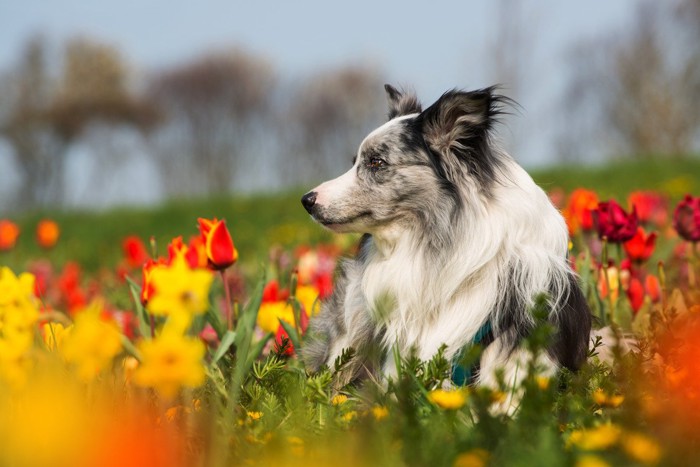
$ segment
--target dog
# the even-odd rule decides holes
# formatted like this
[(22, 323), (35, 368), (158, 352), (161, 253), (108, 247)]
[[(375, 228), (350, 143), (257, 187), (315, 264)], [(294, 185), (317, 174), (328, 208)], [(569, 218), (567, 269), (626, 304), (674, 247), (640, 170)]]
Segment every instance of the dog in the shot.
[(576, 371), (587, 357), (592, 315), (567, 259), (569, 237), (565, 221), (538, 184), (494, 140), (494, 125), (515, 103), (492, 87), (468, 92), (454, 89), (445, 93), (433, 104), (424, 110), (414, 94), (386, 85), (389, 107), (388, 121), (370, 133), (361, 143), (350, 171), (307, 192), (300, 201), (316, 222), (337, 233), (363, 233), (356, 257), (339, 263), (333, 294), (322, 303), (320, 314), (313, 318), (302, 355), (310, 371), (333, 365), (348, 347), (356, 351), (345, 383), (371, 377), (379, 379), (396, 375), (394, 350), (404, 357), (413, 352), (423, 360), (430, 360), (443, 346), (444, 357), (454, 360), (472, 343), (481, 343), (483, 350), (475, 372), (466, 383), (497, 385), (497, 369), (508, 385), (518, 383), (530, 355), (520, 344), (536, 326), (531, 310), (538, 296), (545, 293), (550, 312), (548, 320), (555, 332), (551, 343), (538, 362), (543, 372), (554, 373), (560, 366)]

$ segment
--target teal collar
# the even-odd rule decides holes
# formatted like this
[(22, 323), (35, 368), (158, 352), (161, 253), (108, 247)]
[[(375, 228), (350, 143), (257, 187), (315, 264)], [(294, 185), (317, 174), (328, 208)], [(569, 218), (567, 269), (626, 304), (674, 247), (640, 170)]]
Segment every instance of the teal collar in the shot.
[(464, 386), (473, 383), (472, 379), (476, 376), (479, 368), (479, 362), (470, 367), (466, 367), (461, 364), (466, 352), (472, 347), (480, 344), (485, 347), (493, 341), (492, 327), (490, 321), (487, 321), (478, 331), (470, 343), (464, 347), (453, 357), (452, 364), (452, 382), (457, 386)]

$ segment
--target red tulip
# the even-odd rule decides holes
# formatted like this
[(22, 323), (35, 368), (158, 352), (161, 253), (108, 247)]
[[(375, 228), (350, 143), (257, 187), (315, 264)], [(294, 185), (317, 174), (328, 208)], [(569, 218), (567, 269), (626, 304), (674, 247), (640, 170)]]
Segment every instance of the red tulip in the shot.
[(600, 237), (607, 237), (608, 241), (615, 243), (622, 243), (634, 237), (637, 231), (638, 223), (636, 208), (632, 207), (632, 212), (629, 214), (618, 204), (613, 200), (599, 203), (597, 208), (593, 212), (594, 223)]
[(36, 236), (37, 242), (42, 248), (49, 249), (53, 247), (57, 242), (60, 235), (60, 230), (57, 223), (51, 220), (45, 219), (38, 223), (36, 231)]
[(141, 302), (143, 306), (146, 306), (150, 297), (153, 293), (154, 289), (153, 285), (151, 281), (152, 273), (156, 268), (165, 266), (165, 262), (163, 259), (159, 259), (156, 261), (152, 259), (148, 259), (143, 266), (142, 271), (142, 279)]
[(700, 197), (696, 198), (686, 194), (685, 198), (675, 207), (673, 226), (680, 236), (686, 240), (692, 242), (696, 242), (700, 241)]
[(658, 226), (662, 226), (666, 224), (667, 218), (667, 201), (663, 196), (651, 191), (636, 191), (629, 194), (628, 201), (629, 205), (635, 207), (637, 210), (639, 221), (642, 223), (652, 223)]
[(205, 245), (205, 249), (210, 267), (216, 270), (220, 270), (225, 269), (235, 263), (238, 257), (238, 253), (234, 246), (233, 241), (224, 220), (219, 221), (215, 218), (211, 220), (200, 218), (198, 219), (200, 232)]
[(638, 227), (636, 234), (629, 240), (624, 243), (624, 248), (629, 258), (633, 261), (642, 262), (647, 260), (653, 252), (657, 235), (655, 231), (647, 235), (642, 227)]
[(142, 266), (147, 261), (149, 256), (146, 247), (140, 238), (136, 236), (128, 236), (123, 241), (122, 245), (127, 264), (132, 268), (137, 268)]
[(644, 287), (639, 279), (632, 277), (627, 293), (633, 312), (637, 313), (643, 304), (644, 300), (645, 292)]
[(4, 219), (0, 220), (0, 251), (4, 251), (12, 249), (15, 245), (17, 239), (20, 233), (20, 229), (16, 224), (11, 221)]

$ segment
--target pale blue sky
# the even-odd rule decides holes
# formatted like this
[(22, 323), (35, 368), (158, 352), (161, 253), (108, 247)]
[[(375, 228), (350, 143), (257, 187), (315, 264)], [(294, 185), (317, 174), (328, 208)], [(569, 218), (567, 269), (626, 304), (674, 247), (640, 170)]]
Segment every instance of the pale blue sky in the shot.
[[(494, 0), (409, 2), (357, 0), (337, 3), (329, 0), (259, 1), (206, 0), (195, 2), (176, 2), (172, 0), (122, 0), (118, 2), (95, 0), (0, 0), (0, 70), (12, 66), (24, 41), (33, 33), (41, 33), (59, 48), (67, 38), (79, 35), (89, 36), (119, 48), (136, 74), (183, 61), (205, 51), (238, 45), (267, 58), (284, 78), (301, 79), (314, 71), (349, 62), (374, 64), (382, 70), (390, 83), (415, 87), (422, 101), (429, 103), (450, 87), (473, 88), (494, 84), (487, 62), (498, 21)], [(525, 58), (528, 68), (528, 79), (519, 98), (523, 111), (507, 120), (508, 129), (522, 135), (513, 154), (527, 168), (556, 161), (555, 138), (563, 123), (558, 116), (567, 71), (565, 56), (577, 42), (623, 29), (634, 13), (635, 0), (591, 0), (584, 2), (569, 2), (558, 0), (524, 0), (519, 5), (519, 21), (527, 26), (529, 50)], [(8, 156), (0, 148), (0, 182), (8, 176)], [(117, 198), (126, 194), (114, 193)]]

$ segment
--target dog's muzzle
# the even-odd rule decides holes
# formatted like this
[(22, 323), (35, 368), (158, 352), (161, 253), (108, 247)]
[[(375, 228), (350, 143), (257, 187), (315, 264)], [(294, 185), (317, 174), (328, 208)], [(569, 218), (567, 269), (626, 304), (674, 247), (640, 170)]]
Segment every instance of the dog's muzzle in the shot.
[(301, 202), (305, 209), (310, 213), (312, 212), (312, 208), (314, 207), (316, 202), (317, 194), (315, 191), (310, 191), (312, 192), (307, 193), (301, 198)]

